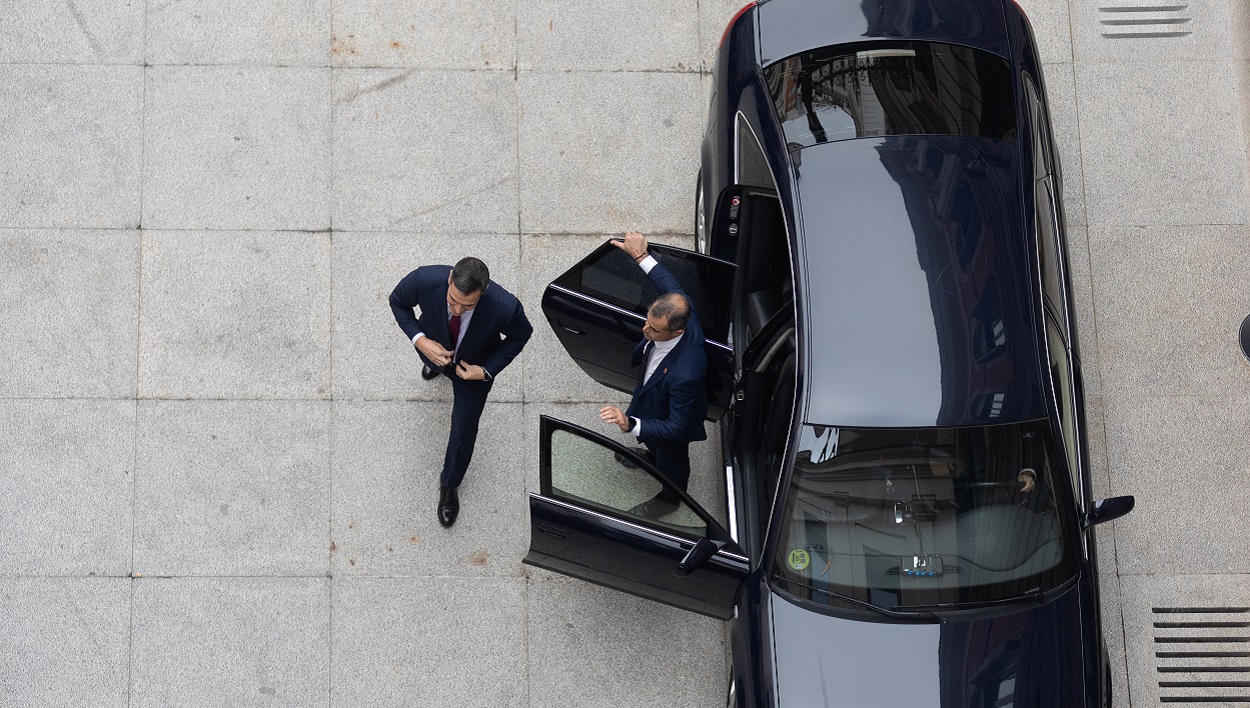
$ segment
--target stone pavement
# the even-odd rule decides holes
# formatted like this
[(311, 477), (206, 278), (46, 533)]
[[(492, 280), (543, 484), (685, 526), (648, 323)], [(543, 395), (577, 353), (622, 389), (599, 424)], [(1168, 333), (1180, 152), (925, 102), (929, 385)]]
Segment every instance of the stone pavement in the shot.
[[(537, 416), (589, 421), (606, 393), (568, 362), (537, 308), (543, 286), (607, 236), (633, 228), (690, 246), (697, 151), (707, 97), (706, 67), (737, 0), (463, 2), (331, 0), (7, 0), (0, 8), (0, 521), (0, 706), (717, 706), (723, 701), (726, 647), (722, 624), (520, 565), (528, 543), (526, 491), (537, 486)], [(1241, 544), (1249, 457), (1250, 367), (1235, 348), (1236, 326), (1250, 310), (1250, 214), (1245, 163), (1250, 100), (1250, 12), (1241, 0), (1186, 5), (1124, 0), (1026, 0), (1040, 40), (1059, 143), (1099, 494), (1136, 494), (1138, 510), (1100, 535), (1107, 621), (1119, 706), (1154, 706), (1176, 695), (1250, 695), (1250, 688), (1159, 686), (1239, 676), (1156, 670), (1185, 664), (1155, 653), (1198, 629), (1168, 624), (1245, 613), (1158, 613), (1158, 609), (1250, 608), (1250, 558)], [(432, 512), (451, 395), (448, 382), (426, 383), (385, 302), (390, 290), (410, 268), (471, 253), (484, 258), (496, 279), (528, 303), (536, 337), (494, 388), (455, 530), (439, 528)], [(717, 505), (715, 440), (699, 450), (696, 497)], [(1229, 639), (1203, 648), (1238, 649), (1245, 630), (1219, 628)], [(1250, 665), (1250, 659), (1214, 658), (1207, 665)]]

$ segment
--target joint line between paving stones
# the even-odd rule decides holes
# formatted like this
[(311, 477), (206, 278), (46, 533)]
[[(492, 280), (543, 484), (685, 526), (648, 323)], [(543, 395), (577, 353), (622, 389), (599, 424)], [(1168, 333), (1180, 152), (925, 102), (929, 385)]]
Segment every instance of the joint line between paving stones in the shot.
[(143, 49), (141, 73), (142, 89), (141, 93), (140, 140), (138, 237), (135, 342), (135, 369), (132, 436), (131, 503), (130, 580), (128, 584), (129, 619), (127, 665), (127, 707), (133, 703), (135, 638), (135, 554), (137, 534), (139, 453), (138, 442), (141, 360), (141, 346), (143, 291), (143, 248), (145, 239), (143, 228), (146, 147), (147, 89), (148, 66), (147, 61), (149, 0), (144, 0), (143, 17)]

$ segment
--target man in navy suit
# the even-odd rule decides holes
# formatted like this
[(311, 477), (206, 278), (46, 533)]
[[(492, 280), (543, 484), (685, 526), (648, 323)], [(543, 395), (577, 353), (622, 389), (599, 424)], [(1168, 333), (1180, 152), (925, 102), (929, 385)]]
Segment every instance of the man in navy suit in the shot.
[[(649, 253), (646, 239), (639, 232), (628, 232), (623, 242), (612, 241), (635, 260), (662, 293), (650, 306), (643, 330), (644, 339), (633, 350), (633, 364), (642, 368), (627, 411), (611, 404), (601, 409), (600, 418), (619, 427), (622, 432), (631, 432), (647, 449), (653, 458), (657, 469), (682, 490), (686, 490), (690, 473), (689, 442), (707, 439), (704, 423), (708, 407), (706, 388), (707, 363), (703, 331), (690, 299), (674, 276)], [(681, 499), (674, 490), (666, 486), (653, 498), (633, 507), (632, 513), (657, 519), (675, 510)]]
[[(438, 517), (444, 528), (454, 524), (459, 510), (458, 488), (471, 459), (485, 402), (494, 380), (523, 349), (533, 330), (518, 299), (490, 279), (488, 267), (478, 258), (465, 257), (453, 267), (444, 265), (422, 266), (404, 277), (389, 296), (390, 306), (400, 327), (411, 341), (423, 363), (422, 377), (429, 381), (442, 374), (451, 380), (453, 388), (452, 420), (442, 473)], [(420, 317), (415, 316), (414, 308), (420, 308)]]

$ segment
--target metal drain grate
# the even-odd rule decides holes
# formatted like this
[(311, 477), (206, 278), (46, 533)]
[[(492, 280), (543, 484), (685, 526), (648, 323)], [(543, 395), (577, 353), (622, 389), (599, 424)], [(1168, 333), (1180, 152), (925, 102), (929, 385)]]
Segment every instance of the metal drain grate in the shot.
[(1112, 6), (1100, 6), (1100, 24), (1102, 36), (1114, 39), (1183, 37), (1193, 33), (1192, 24), (1193, 18), (1187, 4), (1151, 5), (1137, 5)]
[(1250, 607), (1156, 607), (1152, 607), (1156, 664), (1161, 703), (1216, 704), (1250, 703)]

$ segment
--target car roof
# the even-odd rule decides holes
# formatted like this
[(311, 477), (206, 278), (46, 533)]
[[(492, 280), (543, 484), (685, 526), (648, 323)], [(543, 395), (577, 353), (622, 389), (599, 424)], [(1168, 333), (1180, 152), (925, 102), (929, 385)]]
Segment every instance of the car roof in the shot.
[(797, 254), (808, 306), (803, 314), (807, 357), (805, 420), (813, 424), (868, 427), (957, 426), (1034, 420), (1047, 415), (1040, 370), (1040, 341), (1034, 330), (1034, 272), (1031, 231), (1023, 225), (1018, 146), (1013, 142), (971, 137), (930, 135), (848, 139), (809, 147), (790, 154), (798, 223)]
[(958, 44), (979, 48), (1005, 57), (1010, 56), (1010, 43), (1004, 12), (1003, 0), (921, 0), (869, 2), (845, 0), (773, 0), (759, 3), (758, 12), (760, 62), (762, 66), (805, 51), (831, 45), (877, 39), (907, 39)]

